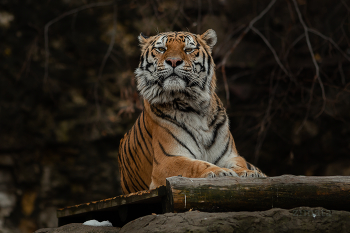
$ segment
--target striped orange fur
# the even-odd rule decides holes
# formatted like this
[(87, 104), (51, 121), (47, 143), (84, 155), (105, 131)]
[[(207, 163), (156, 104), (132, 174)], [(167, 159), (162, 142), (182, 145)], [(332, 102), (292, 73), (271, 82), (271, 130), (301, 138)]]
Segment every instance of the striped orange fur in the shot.
[(201, 35), (194, 34), (187, 32), (173, 32), (161, 33), (155, 36), (147, 37), (141, 34), (139, 38), (141, 49), (141, 56), (139, 66), (135, 71), (138, 90), (144, 99), (144, 109), (132, 128), (120, 142), (119, 155), (119, 162), (121, 177), (122, 192), (127, 193), (154, 188), (160, 185), (164, 185), (167, 177), (181, 175), (185, 177), (206, 177), (239, 176), (266, 177), (266, 175), (243, 158), (237, 152), (233, 138), (229, 130), (229, 120), (222, 103), (215, 92), (216, 80), (214, 69), (215, 65), (210, 52), (217, 41), (216, 32), (210, 29)]

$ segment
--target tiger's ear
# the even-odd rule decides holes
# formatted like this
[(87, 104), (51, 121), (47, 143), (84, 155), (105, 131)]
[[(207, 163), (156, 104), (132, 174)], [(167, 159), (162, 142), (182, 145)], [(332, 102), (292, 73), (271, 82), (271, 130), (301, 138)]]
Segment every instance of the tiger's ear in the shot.
[(201, 35), (201, 37), (211, 49), (212, 49), (214, 45), (215, 45), (217, 41), (217, 37), (216, 32), (212, 29), (208, 29), (206, 32)]
[(150, 37), (146, 36), (141, 32), (139, 36), (138, 37), (139, 42), (141, 47), (147, 43), (148, 42), (148, 38)]

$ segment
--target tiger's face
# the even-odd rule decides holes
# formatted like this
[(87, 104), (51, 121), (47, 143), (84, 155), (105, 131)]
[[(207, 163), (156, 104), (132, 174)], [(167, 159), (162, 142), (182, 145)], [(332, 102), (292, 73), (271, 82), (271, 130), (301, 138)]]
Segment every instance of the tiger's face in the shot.
[(210, 99), (211, 94), (215, 87), (214, 63), (211, 54), (212, 48), (215, 44), (217, 40), (216, 34), (214, 30), (210, 29), (201, 35), (198, 35), (187, 32), (173, 32), (161, 33), (155, 36), (147, 37), (141, 34), (139, 38), (142, 53), (141, 56), (139, 66), (135, 71), (137, 83), (137, 87), (141, 95), (152, 104), (161, 104), (170, 102), (176, 99), (183, 100), (188, 99), (202, 101), (206, 99)]

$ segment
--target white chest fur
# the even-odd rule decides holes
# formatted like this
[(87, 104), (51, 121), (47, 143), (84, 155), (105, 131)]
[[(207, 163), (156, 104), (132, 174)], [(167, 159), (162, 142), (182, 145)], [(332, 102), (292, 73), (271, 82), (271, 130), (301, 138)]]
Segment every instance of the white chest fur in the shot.
[[(188, 149), (184, 149), (182, 145), (173, 149), (176, 150), (176, 154), (188, 157), (207, 161), (212, 163), (221, 153), (228, 139), (230, 133), (228, 129), (228, 121), (227, 119), (220, 124), (214, 124), (210, 126), (211, 119), (207, 116), (202, 116), (193, 112), (171, 111), (167, 111), (166, 116), (173, 120), (165, 119), (158, 119), (160, 124), (169, 129), (173, 135), (173, 137), (185, 144)], [(186, 153), (189, 149), (191, 153)], [(170, 136), (168, 140), (172, 140)]]

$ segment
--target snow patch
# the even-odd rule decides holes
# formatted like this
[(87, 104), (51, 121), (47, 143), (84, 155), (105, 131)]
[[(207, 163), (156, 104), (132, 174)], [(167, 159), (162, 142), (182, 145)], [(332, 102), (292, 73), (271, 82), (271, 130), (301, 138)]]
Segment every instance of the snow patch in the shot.
[(109, 227), (113, 227), (112, 223), (108, 221), (104, 221), (100, 222), (96, 220), (91, 220), (84, 222), (83, 225), (92, 226), (98, 226)]

